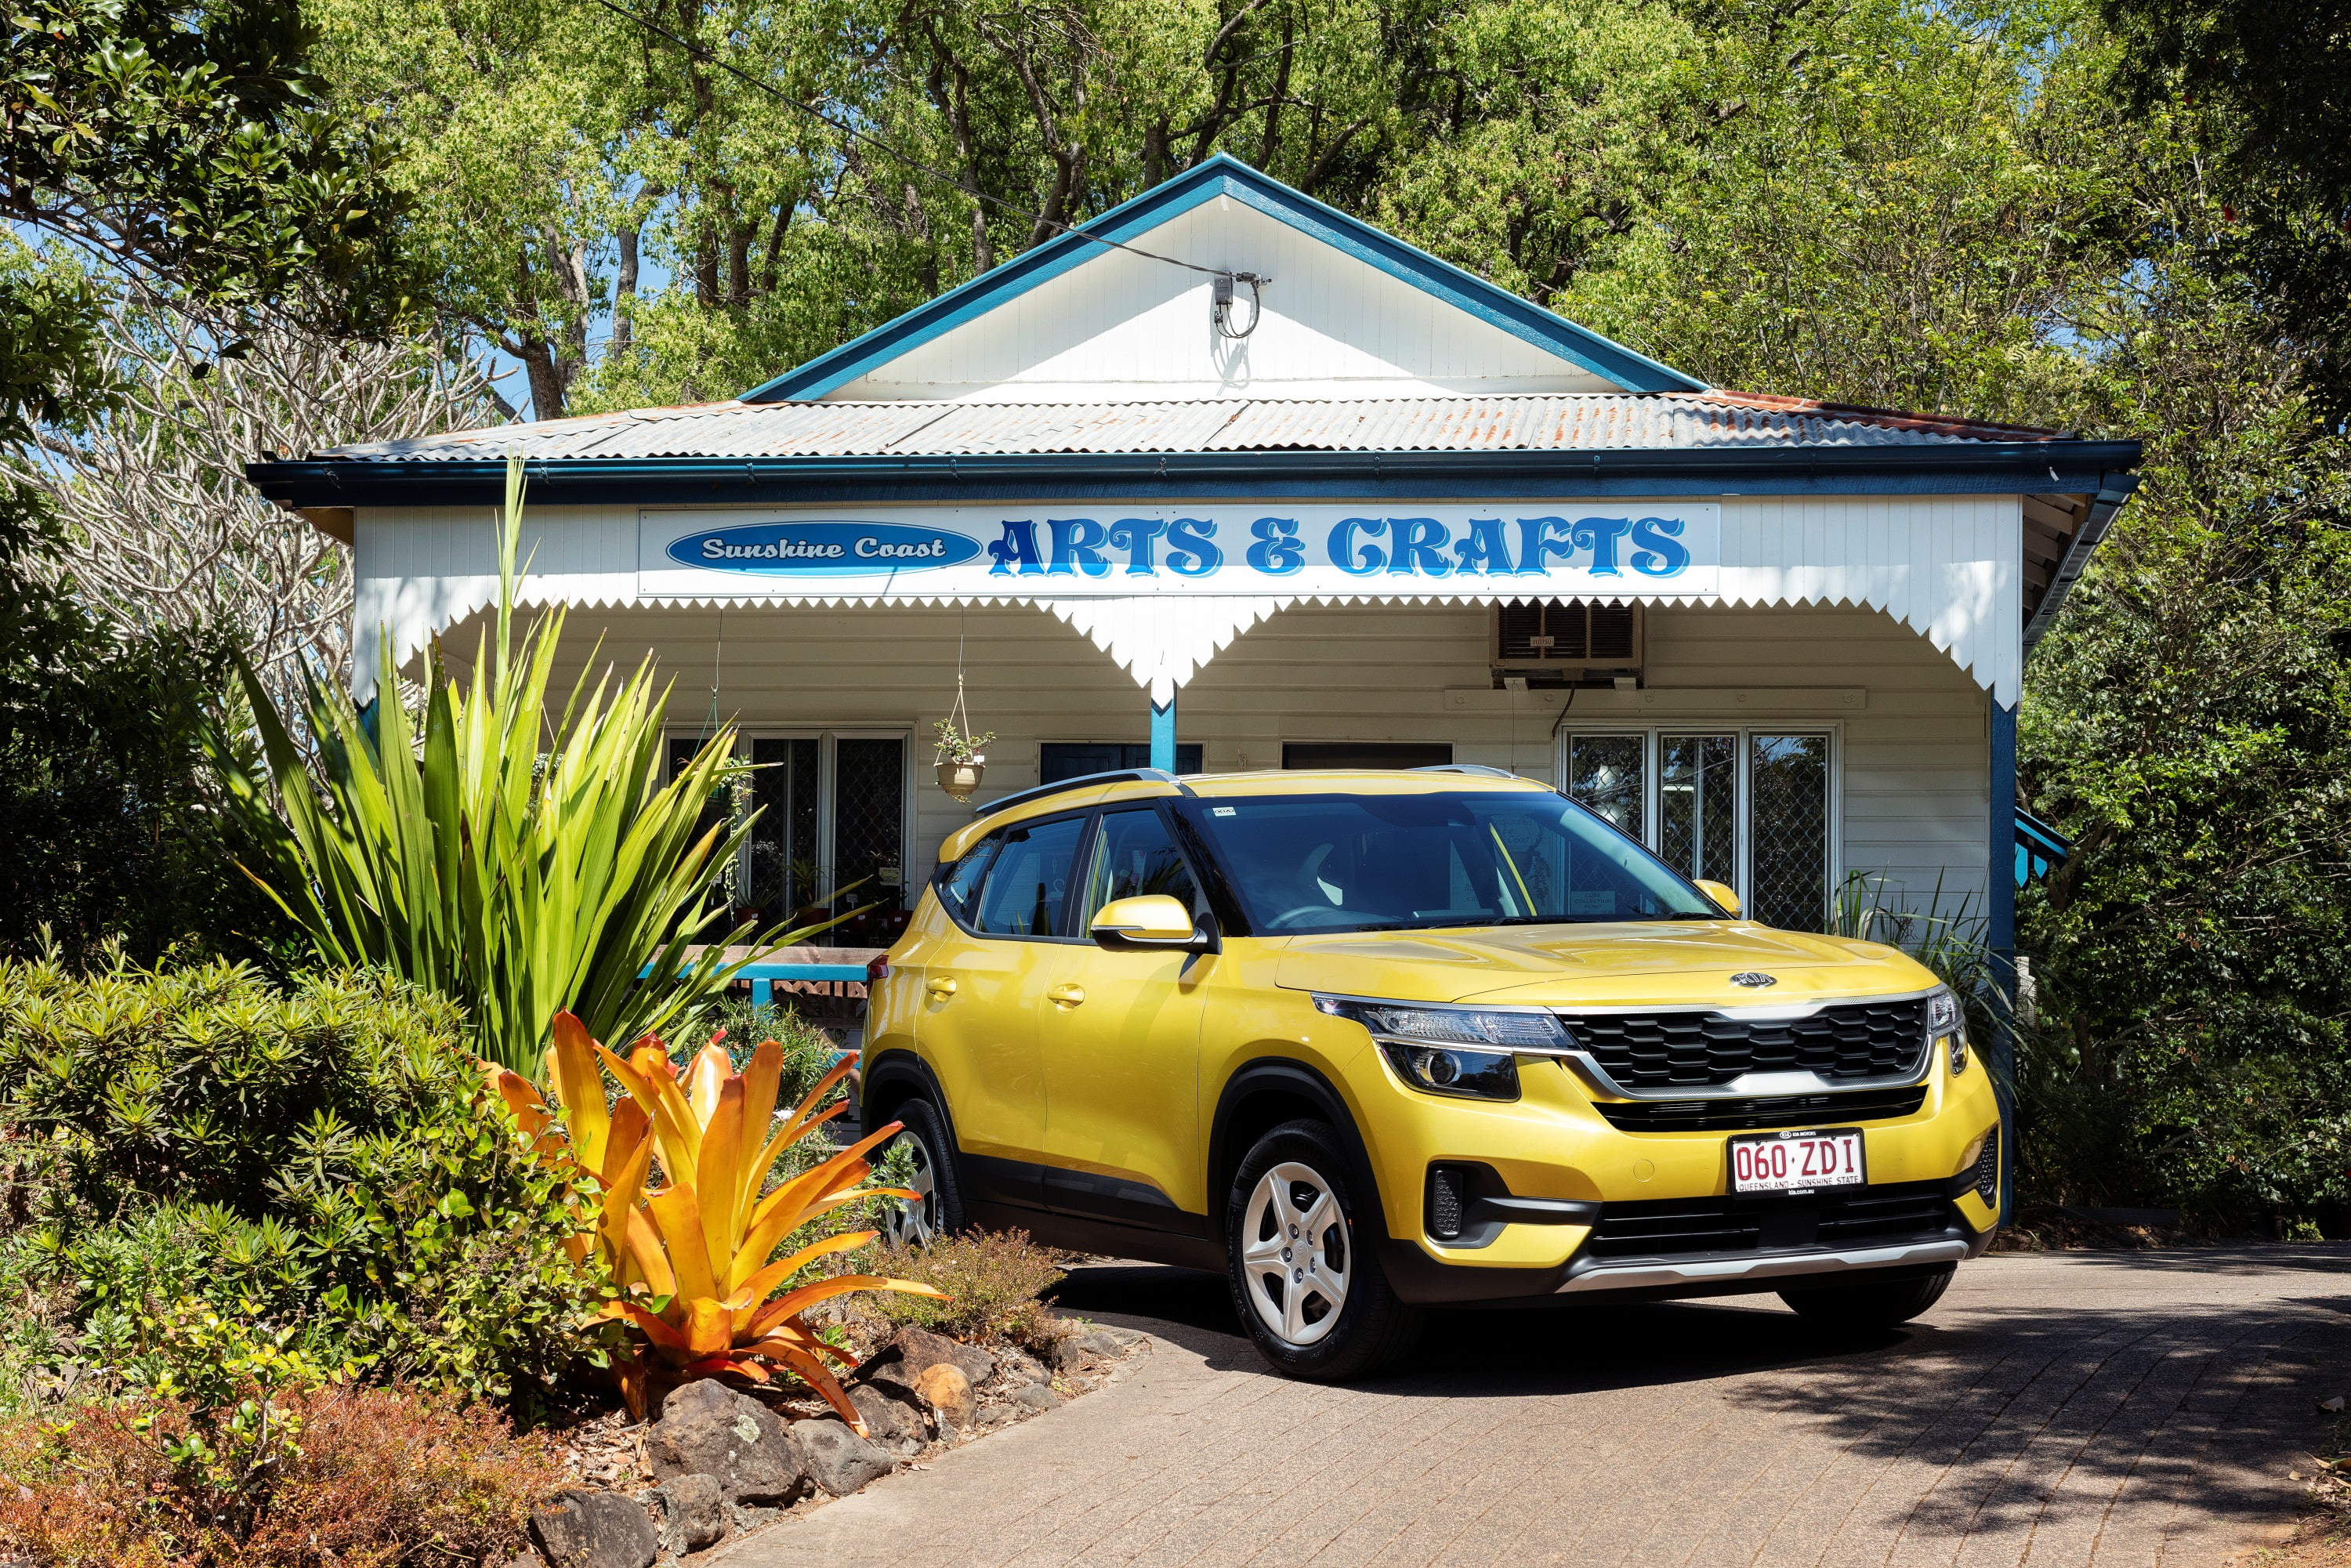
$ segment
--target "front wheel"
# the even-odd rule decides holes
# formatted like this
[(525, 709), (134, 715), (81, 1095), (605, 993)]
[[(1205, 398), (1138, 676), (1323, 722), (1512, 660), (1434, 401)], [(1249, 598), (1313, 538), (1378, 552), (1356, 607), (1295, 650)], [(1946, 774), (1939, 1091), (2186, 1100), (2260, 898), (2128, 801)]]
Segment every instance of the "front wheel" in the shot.
[(1303, 1120), (1280, 1125), (1260, 1138), (1242, 1161), (1228, 1198), (1226, 1218), (1229, 1283), (1237, 1313), (1260, 1353), (1280, 1373), (1321, 1382), (1368, 1375), (1392, 1364), (1411, 1347), (1419, 1328), (1419, 1312), (1395, 1297), (1365, 1239), (1370, 1228), (1362, 1225), (1336, 1137), (1326, 1124)]
[(918, 1196), (914, 1201), (893, 1200), (882, 1220), (885, 1239), (893, 1245), (924, 1248), (941, 1236), (960, 1232), (967, 1223), (944, 1115), (926, 1099), (916, 1098), (902, 1103), (892, 1115), (904, 1128), (886, 1148), (905, 1150), (913, 1167), (904, 1186)]
[(1886, 1329), (1906, 1322), (1927, 1312), (1941, 1298), (1955, 1274), (1956, 1265), (1949, 1263), (1926, 1274), (1894, 1281), (1853, 1282), (1828, 1286), (1792, 1287), (1778, 1292), (1784, 1302), (1798, 1314), (1826, 1326), (1854, 1330)]

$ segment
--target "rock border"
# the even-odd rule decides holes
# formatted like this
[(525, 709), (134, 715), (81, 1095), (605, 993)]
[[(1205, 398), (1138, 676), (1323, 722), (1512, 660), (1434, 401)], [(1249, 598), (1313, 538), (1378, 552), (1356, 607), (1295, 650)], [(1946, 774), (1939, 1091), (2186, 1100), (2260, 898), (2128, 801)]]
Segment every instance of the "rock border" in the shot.
[(847, 1390), (870, 1435), (862, 1438), (820, 1401), (765, 1401), (712, 1378), (683, 1385), (664, 1397), (658, 1420), (639, 1431), (653, 1484), (632, 1490), (567, 1487), (533, 1512), (528, 1546), (510, 1568), (642, 1568), (686, 1562), (849, 1495), (900, 1469), (920, 1469), (948, 1450), (1037, 1416), (1116, 1380), (1151, 1342), (1144, 1333), (1097, 1325), (1072, 1326), (1041, 1360), (1018, 1348), (973, 1346), (920, 1328), (904, 1328), (860, 1368)]

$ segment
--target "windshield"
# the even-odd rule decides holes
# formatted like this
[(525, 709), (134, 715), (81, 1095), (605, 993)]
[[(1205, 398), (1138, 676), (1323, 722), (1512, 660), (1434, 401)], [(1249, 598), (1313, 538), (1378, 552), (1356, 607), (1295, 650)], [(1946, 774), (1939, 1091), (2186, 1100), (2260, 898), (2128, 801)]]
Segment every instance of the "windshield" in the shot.
[(1471, 925), (1721, 918), (1719, 912), (1662, 862), (1595, 816), (1554, 793), (1530, 790), (1394, 795), (1295, 795), (1203, 800), (1198, 815), (1256, 933), (1340, 932)]

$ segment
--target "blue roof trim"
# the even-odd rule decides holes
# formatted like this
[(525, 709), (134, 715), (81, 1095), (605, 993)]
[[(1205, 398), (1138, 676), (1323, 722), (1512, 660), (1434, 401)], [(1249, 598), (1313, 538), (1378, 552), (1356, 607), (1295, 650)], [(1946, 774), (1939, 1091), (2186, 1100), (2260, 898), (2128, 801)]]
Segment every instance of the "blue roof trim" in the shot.
[(1066, 232), (836, 349), (742, 394), (746, 403), (817, 400), (886, 362), (1074, 268), (1103, 252), (1095, 237), (1131, 242), (1218, 195), (1231, 197), (1520, 339), (1634, 392), (1702, 391), (1705, 383), (1603, 337), (1400, 240), (1221, 153), (1113, 209), (1073, 232)]
[[(1387, 453), (1287, 450), (1204, 454), (933, 455), (773, 458), (553, 459), (527, 464), (535, 498), (569, 504), (752, 505), (1012, 500), (1267, 497), (1371, 498), (1379, 497), (1716, 496), (1725, 493), (1919, 495), (2053, 490), (2095, 494), (2112, 474), (2135, 467), (2142, 455), (2138, 442), (2067, 442), (1897, 447)], [(298, 507), (495, 504), (503, 491), (504, 462), (486, 460), (390, 462), (373, 459), (255, 463), (245, 473), (266, 497)]]

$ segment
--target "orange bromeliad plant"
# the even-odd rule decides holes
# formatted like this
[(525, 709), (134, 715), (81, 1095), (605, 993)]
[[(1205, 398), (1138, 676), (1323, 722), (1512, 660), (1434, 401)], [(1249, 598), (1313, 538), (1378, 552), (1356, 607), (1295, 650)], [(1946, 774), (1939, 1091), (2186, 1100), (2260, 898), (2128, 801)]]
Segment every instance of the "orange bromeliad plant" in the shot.
[[(566, 1151), (547, 1103), (529, 1082), (506, 1069), (489, 1068), (496, 1088), (543, 1158), (560, 1160), (596, 1178), (601, 1189), (594, 1229), (575, 1243), (580, 1260), (592, 1250), (620, 1292), (599, 1316), (623, 1319), (633, 1330), (634, 1358), (619, 1368), (623, 1396), (638, 1419), (645, 1418), (653, 1379), (685, 1381), (730, 1372), (766, 1383), (771, 1364), (786, 1368), (819, 1392), (861, 1435), (866, 1428), (823, 1357), (854, 1371), (856, 1359), (819, 1338), (801, 1315), (818, 1302), (860, 1290), (888, 1290), (944, 1298), (944, 1292), (916, 1282), (863, 1274), (835, 1275), (776, 1293), (811, 1261), (873, 1241), (874, 1230), (841, 1233), (771, 1260), (781, 1240), (806, 1223), (847, 1204), (878, 1197), (915, 1197), (904, 1189), (859, 1186), (871, 1171), (864, 1155), (899, 1130), (892, 1123), (768, 1192), (761, 1190), (782, 1153), (845, 1107), (846, 1099), (816, 1110), (854, 1061), (846, 1056), (789, 1114), (777, 1115), (782, 1048), (767, 1040), (739, 1073), (716, 1039), (680, 1071), (658, 1040), (641, 1040), (626, 1060), (593, 1040), (569, 1012), (555, 1017), (548, 1077), (569, 1134)], [(603, 1073), (609, 1071), (626, 1096), (609, 1108)], [(664, 1186), (648, 1186), (656, 1163)]]

